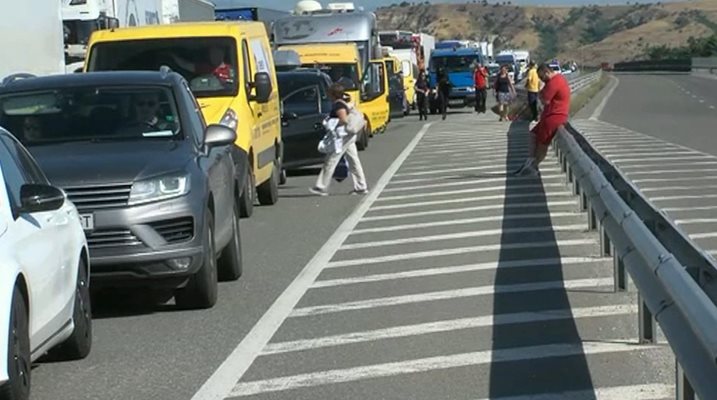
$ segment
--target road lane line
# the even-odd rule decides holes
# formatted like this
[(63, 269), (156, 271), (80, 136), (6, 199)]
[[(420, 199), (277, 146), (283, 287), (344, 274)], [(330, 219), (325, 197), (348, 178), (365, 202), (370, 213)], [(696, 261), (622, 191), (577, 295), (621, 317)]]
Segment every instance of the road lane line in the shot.
[[(702, 166), (717, 165), (717, 160), (713, 161), (709, 161), (688, 163), (670, 163), (669, 166), (672, 167), (681, 167), (698, 166)], [(646, 168), (660, 168), (665, 166), (664, 162), (659, 164), (636, 164), (621, 166), (620, 169), (625, 169)]]
[(379, 179), (371, 193), (363, 198), (351, 214), (337, 229), (322, 247), (306, 265), (293, 281), (281, 294), (220, 366), (212, 374), (194, 395), (191, 400), (220, 400), (226, 398), (236, 383), (245, 373), (303, 296), (335, 254), (337, 250), (356, 226), (388, 183), (422, 138), (426, 135), (432, 124), (425, 124)]
[[(418, 176), (437, 175), (447, 173), (455, 173), (458, 168), (449, 168), (447, 169), (439, 169), (430, 171), (412, 172), (408, 172), (404, 173), (396, 174), (397, 177)], [(461, 172), (466, 171), (487, 170), (485, 169), (500, 170), (506, 170), (506, 164), (500, 164), (499, 165), (491, 166), (489, 169), (483, 166), (462, 168), (459, 169)], [(543, 172), (560, 172), (560, 168), (541, 168), (540, 171)]]
[(492, 236), (500, 236), (509, 234), (532, 233), (538, 233), (543, 232), (547, 233), (554, 232), (586, 232), (586, 227), (584, 222), (579, 224), (563, 225), (554, 225), (508, 228), (503, 228), (464, 232), (404, 238), (379, 241), (365, 242), (345, 244), (340, 247), (342, 251), (411, 244), (451, 240), (472, 238)]
[[(398, 185), (413, 184), (418, 183), (454, 180), (469, 183), (476, 183), (480, 182), (487, 183), (502, 182), (539, 181), (536, 177), (524, 176), (515, 176), (509, 175), (507, 171), (499, 173), (491, 173), (484, 176), (473, 176), (466, 174), (460, 174), (434, 177), (396, 180), (391, 182), (391, 187), (394, 188)], [(555, 180), (565, 181), (565, 174), (546, 174), (540, 176), (540, 181)], [(417, 185), (413, 185), (413, 187), (420, 187)]]
[(684, 195), (680, 196), (668, 196), (652, 197), (648, 199), (653, 202), (660, 201), (683, 200), (696, 199), (702, 199), (717, 198), (717, 195)]
[(664, 211), (667, 212), (683, 212), (698, 211), (702, 211), (717, 210), (717, 205), (713, 206), (708, 206), (686, 207), (665, 207), (660, 209)]
[(570, 319), (576, 319), (635, 314), (638, 309), (636, 305), (630, 304), (616, 305), (593, 307), (558, 309), (530, 312), (525, 312), (446, 320), (434, 322), (400, 326), (388, 328), (335, 335), (317, 338), (283, 342), (269, 343), (263, 352), (262, 356), (353, 344), (431, 334), (503, 325), (522, 324)]
[[(230, 396), (248, 396), (295, 389), (350, 382), (455, 368), (538, 359), (575, 356), (584, 357), (589, 355), (638, 351), (643, 351), (661, 348), (655, 345), (643, 345), (619, 343), (585, 342), (581, 343), (566, 343), (482, 351), (409, 360), (341, 369), (322, 371), (270, 379), (238, 383), (231, 392)], [(631, 338), (625, 341), (637, 343), (636, 339)]]
[(501, 244), (473, 246), (424, 251), (383, 256), (335, 261), (329, 262), (326, 268), (339, 268), (408, 260), (421, 259), (454, 255), (467, 254), (484, 251), (490, 251), (545, 248), (557, 248), (563, 246), (573, 246), (594, 245), (599, 242), (595, 239), (570, 239), (568, 240), (554, 240), (542, 242), (533, 242)]
[(541, 192), (522, 194), (512, 194), (504, 195), (484, 196), (463, 198), (442, 200), (417, 202), (391, 205), (377, 206), (372, 208), (373, 211), (421, 207), (425, 206), (449, 204), (462, 203), (466, 203), (482, 201), (499, 201), (509, 199), (532, 198), (539, 197), (543, 198), (552, 197), (571, 197), (575, 196), (571, 192), (561, 191), (562, 192), (546, 193), (539, 193)]
[(717, 172), (717, 169), (691, 169), (689, 170), (662, 170), (644, 171), (640, 171), (625, 173), (629, 176), (644, 175), (653, 175), (676, 174), (682, 174), (696, 172), (698, 173)]
[(530, 203), (515, 203), (502, 205), (488, 205), (484, 206), (468, 207), (441, 209), (436, 209), (427, 211), (382, 215), (364, 217), (361, 222), (381, 221), (397, 219), (404, 219), (418, 217), (461, 213), (466, 212), (510, 209), (539, 208), (565, 206), (575, 206), (577, 203), (577, 199), (565, 201), (553, 201)]
[(685, 186), (663, 187), (641, 188), (640, 187), (640, 191), (644, 193), (654, 192), (671, 191), (677, 191), (696, 190), (713, 189), (717, 189), (717, 185), (703, 185), (701, 186)]
[[(428, 164), (419, 168), (402, 168), (401, 171), (406, 171), (401, 173), (402, 174), (425, 172), (428, 170), (435, 168), (447, 169), (453, 167), (451, 171), (462, 171), (466, 166), (466, 164), (438, 164), (434, 163)], [(522, 165), (524, 162), (517, 161), (506, 163), (502, 160), (499, 162), (486, 162), (482, 161), (474, 163), (469, 167), (475, 170), (486, 170), (503, 169), (515, 166)]]
[(427, 193), (420, 193), (405, 195), (379, 197), (376, 202), (391, 201), (404, 200), (420, 198), (445, 196), (461, 194), (488, 192), (509, 190), (530, 189), (542, 189), (548, 187), (565, 187), (565, 185), (561, 183), (549, 183), (541, 184), (528, 185), (521, 185), (509, 186), (503, 185), (456, 190), (442, 191), (431, 191)]
[(701, 239), (706, 239), (717, 238), (717, 232), (710, 232), (706, 233), (689, 234), (689, 237), (696, 240)]
[(312, 288), (317, 288), (341, 286), (395, 280), (407, 279), (431, 276), (446, 275), (469, 272), (499, 270), (515, 268), (542, 267), (555, 266), (566, 266), (609, 262), (611, 258), (583, 257), (564, 257), (562, 258), (534, 259), (528, 260), (501, 261), (453, 266), (443, 266), (417, 269), (392, 273), (386, 273), (367, 275), (348, 278), (341, 278), (325, 280), (318, 280), (312, 286)]
[(680, 225), (704, 224), (707, 223), (717, 223), (717, 218), (696, 218), (692, 219), (675, 219), (674, 222)]
[(659, 384), (647, 384), (643, 385), (637, 385), (610, 387), (603, 387), (592, 389), (568, 391), (553, 393), (535, 394), (504, 397), (494, 397), (490, 400), (598, 400), (651, 400), (671, 398), (675, 398), (675, 390), (673, 385)]
[(617, 88), (619, 84), (619, 79), (614, 76), (610, 76), (611, 83), (607, 93), (605, 95), (601, 101), (593, 112), (589, 118), (589, 120), (595, 121), (599, 120), (600, 117), (605, 107)]
[(394, 232), (404, 230), (414, 230), (434, 227), (462, 225), (489, 222), (502, 222), (508, 220), (518, 220), (541, 219), (565, 217), (579, 217), (584, 214), (580, 212), (553, 212), (549, 213), (517, 214), (504, 215), (504, 214), (485, 217), (467, 218), (461, 219), (434, 221), (410, 224), (406, 224), (378, 227), (371, 228), (357, 229), (352, 232), (351, 236), (372, 233)]
[[(655, 178), (639, 179), (631, 180), (634, 184), (651, 183), (657, 183), (674, 182), (678, 181), (680, 182), (684, 182), (685, 178), (678, 177), (674, 178)], [(710, 180), (717, 179), (717, 176), (700, 176), (699, 180)]]

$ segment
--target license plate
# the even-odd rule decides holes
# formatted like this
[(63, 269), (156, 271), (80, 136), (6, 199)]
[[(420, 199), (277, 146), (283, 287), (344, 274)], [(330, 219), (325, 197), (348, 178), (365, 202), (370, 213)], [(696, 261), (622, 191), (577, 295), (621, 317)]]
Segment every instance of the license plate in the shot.
[(450, 100), (449, 103), (451, 105), (463, 105), (464, 103), (464, 101), (462, 100)]
[(92, 214), (80, 214), (80, 220), (82, 228), (86, 231), (89, 231), (94, 230), (94, 215)]

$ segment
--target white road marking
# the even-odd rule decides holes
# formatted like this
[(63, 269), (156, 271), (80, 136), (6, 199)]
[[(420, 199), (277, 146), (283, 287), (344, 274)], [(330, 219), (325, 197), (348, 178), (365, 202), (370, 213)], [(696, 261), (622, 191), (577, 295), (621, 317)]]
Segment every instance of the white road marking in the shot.
[(460, 172), (466, 170), (476, 171), (481, 170), (504, 170), (512, 166), (517, 166), (521, 165), (525, 162), (525, 158), (507, 163), (502, 160), (499, 162), (493, 162), (482, 160), (469, 166), (465, 164), (444, 164), (428, 163), (424, 166), (413, 168), (402, 168), (400, 173), (396, 176), (411, 176), (430, 175), (434, 173), (433, 171), (452, 172)]
[(715, 109), (715, 106), (714, 105), (710, 105), (709, 108), (713, 110)]
[(674, 222), (680, 225), (704, 224), (709, 223), (717, 223), (717, 218), (696, 218), (692, 219), (675, 219)]
[[(679, 177), (674, 178), (658, 178), (638, 179), (634, 179), (630, 181), (636, 184), (655, 183), (676, 182), (684, 182), (686, 178)], [(701, 176), (700, 179), (701, 181), (706, 180), (717, 180), (717, 176)]]
[[(507, 165), (503, 164), (488, 166), (447, 168), (448, 169), (437, 169), (429, 171), (414, 172), (410, 172), (402, 173), (395, 175), (398, 177), (415, 176), (419, 176), (438, 175), (448, 173), (454, 173), (458, 171), (462, 172), (469, 171), (497, 170), (501, 171), (505, 171)], [(560, 169), (556, 168), (540, 168), (541, 172), (560, 172)]]
[(667, 207), (661, 208), (663, 211), (668, 212), (683, 212), (698, 211), (702, 211), (717, 210), (717, 205), (713, 206), (708, 206), (686, 207)]
[(457, 190), (443, 191), (430, 191), (422, 193), (418, 193), (405, 195), (391, 196), (381, 197), (377, 199), (378, 202), (404, 200), (420, 198), (435, 197), (464, 194), (500, 191), (504, 191), (507, 189), (513, 190), (532, 189), (536, 189), (536, 192), (542, 192), (540, 189), (551, 187), (565, 188), (565, 185), (561, 183), (548, 183), (544, 184), (518, 185), (506, 187), (506, 185), (483, 187)]
[[(357, 229), (352, 232), (352, 236), (366, 234), (392, 232), (404, 230), (416, 230), (435, 227), (448, 226), (454, 226), (490, 222), (502, 222), (506, 220), (517, 220), (544, 219), (564, 217), (579, 217), (584, 214), (577, 212), (556, 212), (546, 213), (525, 214), (518, 214), (504, 215), (504, 214), (482, 217), (434, 221), (410, 224), (394, 225), (369, 228)], [(497, 206), (498, 209), (502, 209), (502, 206)], [(362, 222), (366, 221), (365, 218)]]
[(524, 194), (512, 194), (504, 195), (484, 196), (430, 201), (407, 203), (391, 205), (377, 206), (372, 208), (373, 211), (420, 207), (435, 205), (478, 202), (483, 201), (499, 201), (509, 199), (532, 198), (539, 197), (543, 198), (550, 197), (571, 197), (574, 195), (570, 192), (562, 191), (560, 192), (544, 193), (540, 192)]
[(717, 195), (684, 195), (678, 196), (680, 195), (676, 196), (667, 196), (655, 197), (649, 198), (649, 200), (654, 201), (664, 201), (677, 200), (700, 199), (717, 198)]
[(384, 173), (376, 184), (374, 189), (370, 194), (363, 198), (357, 207), (351, 214), (337, 229), (322, 247), (307, 264), (288, 287), (281, 294), (220, 366), (213, 373), (194, 395), (191, 400), (220, 400), (226, 398), (238, 380), (242, 377), (306, 292), (313, 283), (336, 252), (397, 171), (429, 129), (432, 124), (427, 123), (422, 128)]
[(383, 256), (335, 261), (329, 262), (326, 268), (339, 268), (391, 262), (439, 257), (454, 255), (468, 254), (478, 252), (506, 250), (546, 248), (557, 248), (563, 246), (584, 246), (597, 244), (597, 239), (571, 239), (567, 240), (554, 240), (542, 242), (534, 242), (502, 244), (484, 245), (424, 251)]
[[(372, 379), (453, 368), (545, 358), (577, 356), (582, 357), (597, 354), (652, 350), (660, 347), (633, 344), (594, 342), (566, 343), (483, 351), (434, 357), (341, 369), (315, 372), (291, 376), (248, 382), (239, 382), (231, 392), (229, 396), (247, 396), (302, 388)], [(637, 343), (635, 338), (628, 341)]]
[(701, 99), (700, 98), (699, 103), (705, 103), (705, 100)]
[(701, 185), (699, 186), (685, 186), (663, 187), (641, 188), (640, 187), (640, 191), (644, 193), (654, 192), (673, 191), (685, 191), (685, 190), (689, 191), (709, 189), (717, 189), (717, 185)]
[(584, 223), (579, 224), (561, 225), (533, 226), (529, 227), (503, 228), (435, 235), (413, 237), (378, 241), (354, 243), (342, 245), (340, 250), (351, 250), (391, 246), (450, 240), (473, 238), (491, 236), (500, 236), (509, 234), (530, 233), (538, 233), (543, 232), (547, 233), (556, 232), (582, 232), (586, 231), (586, 227)]
[[(385, 189), (383, 193), (403, 192), (416, 191), (431, 192), (427, 189), (432, 189), (447, 188), (457, 186), (465, 187), (467, 186), (487, 184), (495, 183), (499, 183), (502, 187), (506, 187), (506, 178), (492, 178), (488, 179), (476, 179), (456, 180), (452, 182), (418, 185), (406, 187), (393, 187)], [(519, 185), (518, 182), (511, 182), (509, 188), (520, 188), (528, 185)], [(559, 183), (564, 186), (564, 183)], [(516, 169), (518, 166), (516, 163)], [(554, 183), (549, 185), (556, 184)]]
[(533, 394), (516, 396), (492, 398), (491, 400), (598, 400), (652, 400), (675, 397), (675, 391), (674, 386), (663, 384), (646, 384), (644, 385), (618, 386), (616, 387), (605, 387), (583, 390), (568, 391), (556, 393)]
[(465, 318), (402, 326), (359, 332), (354, 332), (317, 338), (268, 344), (262, 355), (267, 355), (309, 350), (315, 349), (406, 337), (424, 335), (461, 330), (504, 325), (541, 322), (560, 320), (624, 315), (637, 313), (637, 306), (630, 304), (609, 306), (562, 309), (494, 315), (479, 317)]
[(717, 238), (717, 232), (706, 232), (708, 233), (703, 233), (689, 234), (690, 239), (704, 239)]
[(379, 221), (427, 216), (437, 215), (452, 214), (467, 212), (512, 209), (537, 208), (546, 208), (562, 206), (575, 206), (578, 200), (569, 200), (567, 201), (553, 201), (530, 203), (521, 203), (479, 206), (443, 209), (406, 213), (383, 215), (364, 217), (361, 222)]
[(594, 121), (599, 120), (600, 117), (609, 100), (614, 93), (619, 84), (619, 80), (616, 76), (611, 76), (611, 85), (606, 94), (593, 112), (589, 119)]
[[(717, 173), (717, 169), (686, 169), (681, 170), (660, 170), (644, 171), (640, 171), (625, 173), (629, 176), (648, 175), (655, 175), (676, 174), (699, 173)], [(688, 177), (684, 179), (689, 179)]]
[(687, 159), (695, 159), (706, 158), (705, 156), (699, 153), (690, 151), (678, 152), (673, 152), (667, 153), (663, 151), (662, 152), (648, 153), (636, 153), (630, 154), (630, 157), (626, 158), (619, 158), (625, 156), (624, 154), (615, 156), (616, 157), (607, 156), (613, 163), (630, 162), (660, 161), (667, 155), (670, 159), (682, 158)]
[[(447, 181), (451, 181), (451, 180), (469, 183), (476, 183), (481, 182), (486, 183), (503, 182), (534, 181), (538, 181), (538, 179), (534, 177), (524, 176), (510, 176), (507, 171), (500, 173), (487, 173), (482, 177), (479, 175), (475, 176), (471, 176), (467, 174), (441, 176), (422, 178), (396, 180), (391, 182), (391, 187), (394, 187), (398, 185), (413, 184), (426, 182)], [(551, 180), (556, 180), (565, 181), (565, 174), (546, 174), (541, 176), (540, 180), (544, 181)], [(414, 185), (414, 187), (419, 187), (418, 185)]]
[[(690, 163), (670, 163), (669, 166), (672, 167), (679, 167), (700, 166), (717, 165), (717, 160), (715, 161), (696, 162)], [(643, 168), (660, 168), (665, 166), (664, 162), (659, 164), (635, 164), (623, 166), (619, 167), (622, 169)]]
[[(450, 168), (452, 167), (458, 170), (464, 167), (471, 167), (484, 166), (486, 167), (495, 165), (496, 163), (488, 161), (487, 163), (484, 159), (479, 159), (474, 161), (457, 160), (450, 163), (437, 164), (437, 163), (413, 166), (405, 166), (400, 170), (403, 172), (426, 171), (435, 168)], [(505, 167), (518, 166), (523, 164), (525, 160), (521, 161), (515, 161), (507, 164), (504, 162), (500, 163)]]
[(563, 290), (604, 287), (614, 285), (614, 280), (609, 278), (566, 280), (524, 283), (507, 285), (490, 285), (440, 291), (397, 296), (393, 296), (331, 304), (304, 307), (293, 310), (290, 316), (294, 318), (319, 315), (402, 305), (481, 296), (505, 293), (514, 293), (538, 291)]
[(417, 269), (392, 273), (385, 273), (345, 278), (341, 278), (326, 280), (318, 280), (312, 286), (312, 288), (332, 287), (392, 280), (398, 280), (431, 276), (446, 275), (469, 272), (516, 268), (559, 266), (564, 267), (583, 264), (602, 263), (609, 262), (611, 258), (583, 257), (565, 257), (561, 258), (535, 259), (528, 260), (500, 261), (472, 264), (453, 266), (443, 266)]

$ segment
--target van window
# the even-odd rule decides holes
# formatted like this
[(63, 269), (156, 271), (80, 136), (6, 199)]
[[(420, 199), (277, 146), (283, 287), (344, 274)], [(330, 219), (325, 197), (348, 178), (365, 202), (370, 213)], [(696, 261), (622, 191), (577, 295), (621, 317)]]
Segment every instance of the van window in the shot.
[(238, 93), (237, 60), (236, 41), (230, 37), (208, 37), (206, 38), (180, 38), (135, 40), (97, 43), (91, 49), (88, 67), (88, 71), (140, 70), (157, 71), (163, 66), (167, 66), (182, 75), (188, 82), (196, 97), (206, 97), (234, 96)]
[(346, 90), (357, 90), (359, 86), (358, 64), (340, 63), (328, 63), (326, 64), (304, 64), (303, 67), (312, 68), (316, 68), (327, 74), (331, 78), (333, 82), (342, 84)]

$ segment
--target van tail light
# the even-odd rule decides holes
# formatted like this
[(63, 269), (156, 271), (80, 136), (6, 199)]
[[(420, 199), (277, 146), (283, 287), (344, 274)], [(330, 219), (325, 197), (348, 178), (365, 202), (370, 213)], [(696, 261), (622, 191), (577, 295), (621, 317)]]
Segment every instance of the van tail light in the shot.
[(238, 126), (238, 117), (235, 111), (230, 108), (229, 108), (221, 119), (219, 123), (221, 125), (223, 125), (230, 128), (234, 130), (236, 130)]

